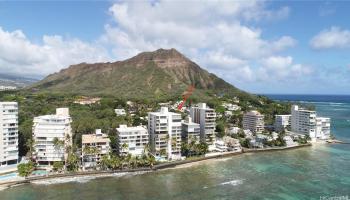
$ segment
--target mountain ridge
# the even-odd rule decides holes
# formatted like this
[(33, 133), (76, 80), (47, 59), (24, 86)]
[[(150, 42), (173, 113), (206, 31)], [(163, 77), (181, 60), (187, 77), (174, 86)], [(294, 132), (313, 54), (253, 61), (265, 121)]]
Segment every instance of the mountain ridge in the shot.
[(48, 76), (29, 88), (44, 92), (50, 92), (69, 93), (87, 95), (114, 95), (129, 98), (145, 98), (175, 96), (180, 96), (190, 84), (196, 87), (195, 95), (203, 97), (209, 94), (216, 95), (226, 94), (232, 96), (237, 96), (241, 95), (250, 96), (250, 94), (240, 90), (213, 74), (208, 72), (179, 52), (175, 49), (159, 49), (151, 52), (142, 52), (131, 58), (121, 61), (102, 63), (93, 63), (95, 64), (82, 63), (70, 66)]

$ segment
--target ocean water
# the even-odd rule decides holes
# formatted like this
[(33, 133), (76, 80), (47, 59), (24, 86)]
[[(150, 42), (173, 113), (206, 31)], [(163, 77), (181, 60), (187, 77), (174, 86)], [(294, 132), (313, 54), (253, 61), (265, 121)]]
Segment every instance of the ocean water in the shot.
[[(96, 179), (74, 179), (69, 182), (65, 181), (51, 182), (44, 182), (16, 187), (0, 191), (0, 199), (49, 200), (68, 200), (72, 199), (91, 200), (97, 199), (118, 200), (179, 199), (177, 200), (192, 199), (289, 199), (320, 199), (326, 197), (350, 197), (350, 145), (340, 144), (327, 144), (286, 151), (239, 155), (228, 159), (209, 161), (191, 166), (148, 173), (126, 174), (119, 176)], [(274, 99), (301, 101), (312, 101), (316, 106), (319, 115), (332, 117), (332, 131), (339, 138), (350, 141), (350, 98), (338, 102), (336, 98), (331, 97), (327, 100), (324, 96), (321, 101), (316, 98), (305, 98), (292, 96), (289, 99), (285, 96), (278, 98), (273, 95)]]

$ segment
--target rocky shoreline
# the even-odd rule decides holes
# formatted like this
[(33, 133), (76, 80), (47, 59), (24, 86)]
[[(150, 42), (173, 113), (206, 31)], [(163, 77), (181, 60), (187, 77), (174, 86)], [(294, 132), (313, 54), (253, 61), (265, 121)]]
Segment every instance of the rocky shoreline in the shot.
[(149, 172), (166, 169), (170, 169), (175, 168), (179, 166), (202, 161), (214, 159), (218, 159), (230, 157), (237, 155), (241, 155), (245, 153), (251, 153), (268, 152), (275, 151), (288, 150), (312, 146), (312, 144), (303, 144), (295, 146), (287, 147), (281, 147), (258, 149), (251, 149), (243, 148), (242, 152), (226, 152), (218, 155), (205, 157), (200, 157), (186, 160), (164, 163), (156, 165), (151, 168), (147, 168), (127, 169), (123, 170), (95, 171), (80, 172), (59, 174), (55, 174), (43, 176), (33, 177), (29, 177), (23, 180), (19, 180), (3, 182), (0, 182), (0, 189), (4, 189), (24, 184), (32, 183), (32, 182), (52, 179), (63, 178), (70, 178), (91, 176), (95, 178), (99, 178), (108, 177), (117, 174), (129, 173), (142, 172)]

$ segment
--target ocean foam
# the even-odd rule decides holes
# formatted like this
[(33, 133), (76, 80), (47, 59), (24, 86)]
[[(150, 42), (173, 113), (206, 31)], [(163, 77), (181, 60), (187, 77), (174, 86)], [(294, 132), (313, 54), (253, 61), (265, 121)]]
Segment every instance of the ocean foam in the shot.
[(230, 185), (235, 186), (239, 185), (243, 183), (243, 180), (232, 180), (230, 181), (225, 182), (218, 184), (221, 185)]
[(126, 172), (118, 173), (106, 174), (90, 175), (82, 176), (70, 177), (50, 178), (42, 180), (32, 181), (33, 184), (44, 185), (59, 184), (73, 182), (82, 183), (86, 183), (97, 178), (109, 177), (113, 177), (117, 178), (125, 176), (131, 176), (140, 175), (148, 172), (144, 171), (140, 171), (142, 172)]
[[(216, 187), (220, 186), (227, 185), (235, 186), (243, 184), (243, 180), (237, 179), (233, 180), (232, 180), (225, 182), (223, 182), (219, 184), (212, 186), (212, 187)], [(211, 188), (208, 186), (204, 186), (203, 189), (206, 189)]]
[(32, 181), (33, 184), (42, 185), (60, 184), (64, 183), (75, 182), (81, 183), (85, 183), (96, 178), (95, 176), (85, 176), (83, 177), (66, 177), (54, 178), (46, 179), (42, 180)]

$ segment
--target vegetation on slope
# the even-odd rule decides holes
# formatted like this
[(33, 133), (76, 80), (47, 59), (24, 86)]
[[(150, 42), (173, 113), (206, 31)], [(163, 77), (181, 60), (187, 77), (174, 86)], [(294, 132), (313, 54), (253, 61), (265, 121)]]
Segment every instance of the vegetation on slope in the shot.
[[(29, 152), (32, 142), (32, 132), (33, 118), (40, 115), (55, 114), (55, 109), (59, 107), (69, 107), (72, 120), (73, 142), (75, 147), (81, 146), (81, 135), (94, 133), (96, 129), (102, 129), (103, 132), (109, 134), (112, 141), (112, 148), (116, 149), (115, 128), (121, 124), (134, 125), (147, 125), (147, 121), (142, 117), (146, 117), (148, 112), (155, 111), (160, 108), (158, 103), (171, 100), (176, 101), (181, 99), (179, 97), (172, 99), (160, 99), (156, 101), (142, 100), (134, 100), (136, 105), (132, 108), (135, 112), (134, 116), (129, 115), (123, 116), (116, 116), (114, 112), (114, 108), (125, 108), (129, 112), (131, 108), (126, 103), (127, 99), (117, 98), (119, 97), (103, 96), (99, 104), (85, 105), (75, 104), (74, 102), (79, 96), (63, 94), (31, 94), (19, 92), (0, 92), (0, 101), (15, 101), (19, 103), (19, 147), (20, 155), (23, 156)], [(272, 124), (274, 115), (277, 114), (286, 114), (290, 112), (290, 104), (282, 104), (270, 100), (265, 97), (258, 96), (253, 102), (250, 98), (239, 98), (238, 105), (242, 107), (243, 112), (254, 109), (257, 109), (264, 114), (268, 124)], [(218, 113), (223, 114), (222, 102), (228, 102), (233, 98), (222, 96), (224, 97), (213, 97), (208, 100), (199, 99), (191, 97), (187, 103), (187, 107), (190, 103), (194, 104), (200, 102), (207, 102), (209, 106), (215, 108)], [(230, 123), (241, 127), (242, 117), (242, 112), (235, 112), (233, 116), (229, 117), (223, 116), (217, 119), (218, 124), (222, 130)]]

